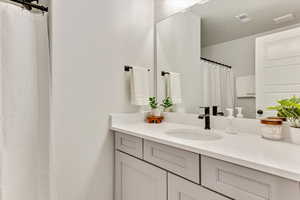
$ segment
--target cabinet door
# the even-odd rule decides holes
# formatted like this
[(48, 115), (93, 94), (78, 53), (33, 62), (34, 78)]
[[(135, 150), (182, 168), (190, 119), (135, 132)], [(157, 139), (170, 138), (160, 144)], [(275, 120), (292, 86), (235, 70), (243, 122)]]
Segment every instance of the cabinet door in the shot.
[(188, 181), (171, 174), (168, 174), (168, 196), (169, 196), (168, 200), (229, 200), (229, 199), (209, 190), (206, 189), (201, 186)]
[(116, 150), (116, 173), (115, 200), (167, 200), (167, 172), (149, 164), (130, 156)]

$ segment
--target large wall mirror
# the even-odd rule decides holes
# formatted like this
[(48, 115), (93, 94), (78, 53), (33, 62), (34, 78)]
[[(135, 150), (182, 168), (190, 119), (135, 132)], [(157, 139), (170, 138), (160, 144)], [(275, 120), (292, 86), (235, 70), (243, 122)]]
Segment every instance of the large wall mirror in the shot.
[(300, 0), (248, 0), (244, 1), (238, 0), (200, 0), (198, 3), (157, 23), (156, 27), (157, 87), (157, 96), (159, 100), (170, 96), (174, 103), (173, 112), (199, 113), (199, 108), (209, 106), (218, 108), (218, 115), (226, 114), (226, 108), (242, 108), (243, 118), (254, 118), (271, 114), (266, 108), (275, 104), (277, 100), (293, 96), (300, 96)]

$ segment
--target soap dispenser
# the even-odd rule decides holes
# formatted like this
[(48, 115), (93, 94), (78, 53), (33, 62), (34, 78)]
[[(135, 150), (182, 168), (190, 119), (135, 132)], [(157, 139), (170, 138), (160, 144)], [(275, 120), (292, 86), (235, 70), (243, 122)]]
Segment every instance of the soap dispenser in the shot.
[(233, 113), (233, 109), (232, 108), (228, 108), (226, 109), (228, 114), (227, 117), (227, 118), (231, 119), (234, 118)]
[(237, 117), (238, 118), (244, 118), (244, 117), (242, 113), (242, 109), (244, 108), (240, 107), (236, 107), (237, 112), (238, 110)]
[(233, 110), (232, 108), (228, 108), (226, 109), (228, 114), (227, 117), (228, 124), (227, 122), (228, 126), (226, 128), (226, 133), (231, 134), (236, 134), (236, 132), (233, 125), (234, 116), (233, 115)]

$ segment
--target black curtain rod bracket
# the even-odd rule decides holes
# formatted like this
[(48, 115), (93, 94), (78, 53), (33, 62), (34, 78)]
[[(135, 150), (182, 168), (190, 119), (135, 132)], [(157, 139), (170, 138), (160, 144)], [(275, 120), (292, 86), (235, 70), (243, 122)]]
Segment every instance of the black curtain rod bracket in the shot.
[[(124, 71), (129, 72), (132, 68), (133, 70), (133, 67), (128, 65), (125, 65), (124, 67)], [(146, 70), (150, 72), (150, 69), (148, 69)]]
[(200, 57), (201, 59), (202, 60), (216, 64), (226, 67), (230, 69), (233, 67), (222, 63), (211, 60), (203, 57)]
[(170, 73), (171, 72), (161, 71), (161, 76), (169, 75)]

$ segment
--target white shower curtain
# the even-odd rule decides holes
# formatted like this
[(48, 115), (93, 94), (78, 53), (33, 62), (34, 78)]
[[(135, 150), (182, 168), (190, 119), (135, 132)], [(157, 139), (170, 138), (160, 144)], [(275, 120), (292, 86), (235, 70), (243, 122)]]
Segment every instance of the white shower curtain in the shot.
[(203, 86), (204, 94), (203, 98), (204, 106), (219, 106), (219, 112), (225, 112), (226, 108), (234, 108), (234, 76), (232, 70), (222, 66), (205, 61), (201, 61), (201, 65), (203, 72)]
[(1, 179), (2, 199), (9, 200), (44, 200), (49, 199), (49, 73), (49, 56), (47, 22), (47, 16), (42, 14), (33, 13), (11, 4), (0, 2), (0, 55), (1, 85), (1, 94), (2, 108), (1, 112), (3, 139), (1, 153), (3, 155), (2, 162), (2, 175)]

